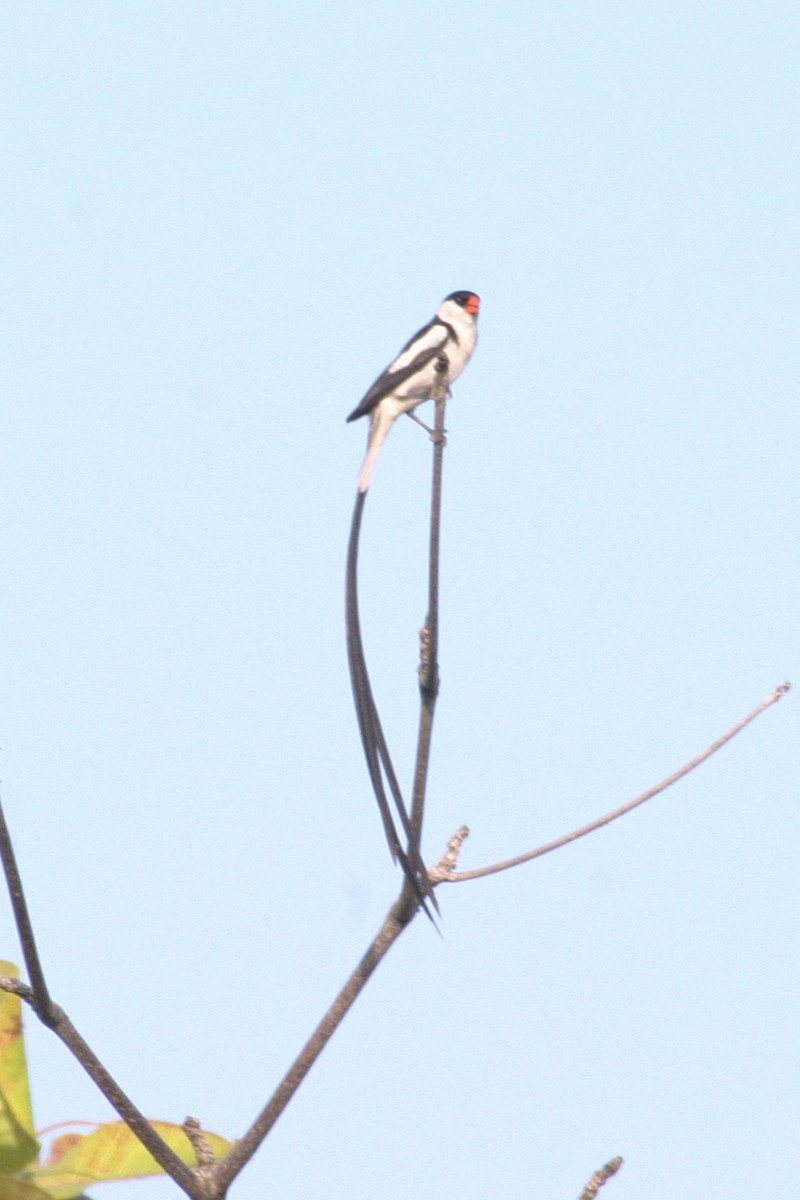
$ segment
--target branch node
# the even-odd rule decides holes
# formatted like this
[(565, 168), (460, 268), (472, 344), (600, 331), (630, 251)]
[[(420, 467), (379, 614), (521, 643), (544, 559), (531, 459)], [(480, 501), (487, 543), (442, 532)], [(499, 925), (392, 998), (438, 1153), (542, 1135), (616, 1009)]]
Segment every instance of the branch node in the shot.
[(420, 658), (418, 670), (419, 685), (422, 692), (434, 696), (438, 694), (439, 684), (438, 665), (432, 656), (433, 642), (429, 620), (425, 624), (419, 631), (420, 645)]
[(463, 843), (469, 835), (470, 831), (468, 826), (463, 825), (455, 833), (447, 843), (447, 850), (438, 863), (429, 870), (429, 876), (434, 883), (447, 879), (456, 868)]
[(427, 670), (430, 660), (430, 630), (427, 623), (419, 629), (420, 646), (420, 663), (419, 672), (421, 676)]
[(212, 1148), (204, 1134), (199, 1119), (195, 1117), (187, 1116), (184, 1121), (182, 1127), (194, 1150), (199, 1168), (207, 1168), (216, 1164), (215, 1156)]
[(32, 989), (26, 984), (19, 979), (0, 975), (0, 990), (17, 995), (23, 1000), (32, 1004), (33, 996)]

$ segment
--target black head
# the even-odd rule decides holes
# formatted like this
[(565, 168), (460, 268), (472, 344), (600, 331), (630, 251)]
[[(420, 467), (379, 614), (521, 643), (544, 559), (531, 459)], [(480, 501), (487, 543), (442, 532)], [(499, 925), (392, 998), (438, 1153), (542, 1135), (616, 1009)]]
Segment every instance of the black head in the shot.
[(446, 301), (453, 301), (472, 315), (477, 315), (480, 307), (480, 298), (475, 292), (464, 290), (460, 290), (452, 293), (446, 297)]

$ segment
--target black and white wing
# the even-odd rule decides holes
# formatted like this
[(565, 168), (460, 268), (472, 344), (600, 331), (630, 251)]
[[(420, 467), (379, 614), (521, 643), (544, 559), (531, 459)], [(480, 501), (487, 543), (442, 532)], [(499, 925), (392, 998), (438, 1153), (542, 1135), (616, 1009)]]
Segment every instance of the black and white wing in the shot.
[(452, 335), (451, 329), (444, 322), (434, 319), (414, 335), (406, 344), (392, 363), (371, 386), (357, 407), (346, 419), (350, 422), (370, 413), (380, 401), (407, 383), (417, 374), (424, 375), (427, 368), (441, 355)]

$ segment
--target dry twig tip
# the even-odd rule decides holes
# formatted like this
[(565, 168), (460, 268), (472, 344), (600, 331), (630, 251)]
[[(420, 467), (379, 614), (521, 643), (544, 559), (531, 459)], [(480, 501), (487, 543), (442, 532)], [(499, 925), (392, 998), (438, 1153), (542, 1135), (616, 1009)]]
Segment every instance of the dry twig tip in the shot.
[(581, 1195), (580, 1200), (594, 1200), (598, 1192), (613, 1175), (617, 1173), (623, 1164), (623, 1157), (617, 1156), (608, 1162), (593, 1175), (586, 1185)]

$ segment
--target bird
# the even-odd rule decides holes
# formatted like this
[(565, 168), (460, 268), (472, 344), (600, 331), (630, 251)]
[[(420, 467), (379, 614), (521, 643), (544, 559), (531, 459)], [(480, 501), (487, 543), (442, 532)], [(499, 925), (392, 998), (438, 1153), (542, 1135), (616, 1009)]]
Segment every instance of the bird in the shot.
[(365, 494), (371, 485), (379, 452), (394, 421), (403, 413), (411, 414), (417, 406), (430, 398), (435, 384), (446, 374), (448, 386), (460, 375), (471, 357), (477, 342), (477, 318), (480, 308), (480, 297), (471, 290), (459, 290), (451, 293), (444, 299), (433, 318), (406, 343), (396, 357), (370, 387), (358, 405), (346, 419), (349, 423), (367, 415), (370, 421), (367, 451), (358, 475), (358, 491)]

